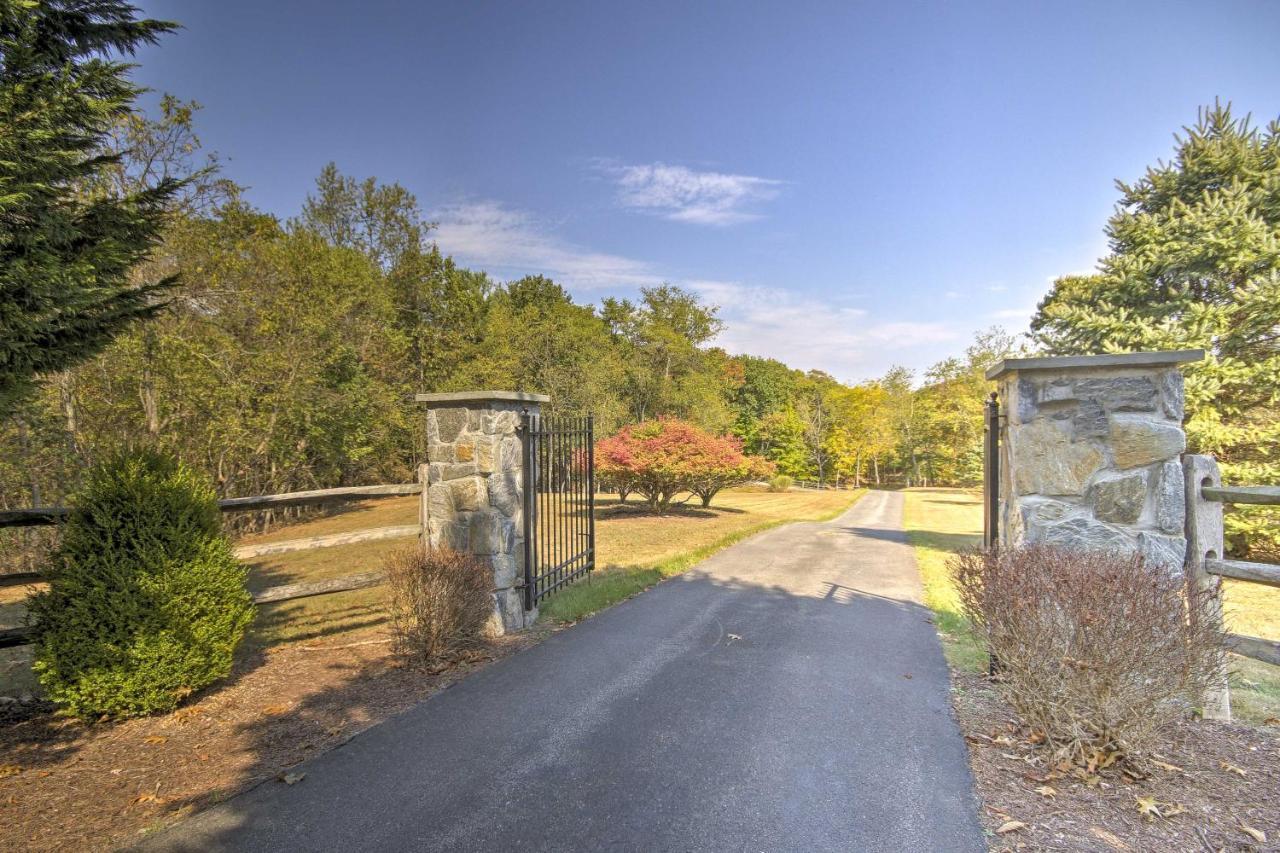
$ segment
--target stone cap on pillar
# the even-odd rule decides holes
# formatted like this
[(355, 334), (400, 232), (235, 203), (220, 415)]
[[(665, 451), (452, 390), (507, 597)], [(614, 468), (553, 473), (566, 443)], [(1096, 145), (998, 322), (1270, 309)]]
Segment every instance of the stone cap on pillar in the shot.
[(986, 371), (986, 379), (995, 381), (1013, 372), (1032, 370), (1059, 370), (1082, 369), (1164, 367), (1203, 360), (1206, 351), (1199, 349), (1192, 350), (1160, 351), (1094, 355), (1014, 358), (1003, 359)]
[(436, 393), (420, 393), (415, 396), (416, 401), (420, 403), (462, 405), (469, 403), (498, 402), (517, 403), (549, 403), (551, 399), (548, 395), (524, 392), (486, 390), (481, 391), (446, 392)]

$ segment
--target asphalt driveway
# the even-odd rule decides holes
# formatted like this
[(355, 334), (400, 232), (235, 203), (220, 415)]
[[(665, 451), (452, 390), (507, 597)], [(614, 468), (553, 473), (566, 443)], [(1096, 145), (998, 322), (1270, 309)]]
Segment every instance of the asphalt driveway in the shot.
[(721, 552), (686, 574), (512, 656), (302, 766), (307, 778), (293, 787), (270, 782), (178, 825), (144, 845), (149, 850), (343, 851), (388, 850), (883, 851), (985, 851), (975, 811), (964, 743), (950, 714), (946, 667), (901, 527), (902, 494), (872, 491), (836, 521), (780, 527)]

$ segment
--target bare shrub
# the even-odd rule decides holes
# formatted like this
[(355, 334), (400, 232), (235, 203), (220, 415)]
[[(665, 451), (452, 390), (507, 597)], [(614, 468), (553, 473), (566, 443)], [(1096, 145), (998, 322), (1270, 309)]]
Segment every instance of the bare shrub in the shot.
[(392, 552), (386, 559), (384, 565), (390, 592), (388, 608), (398, 652), (414, 659), (430, 660), (477, 642), (493, 610), (491, 568), (476, 557), (447, 549), (425, 549), (419, 545)]
[(1136, 762), (1158, 741), (1162, 730), (1197, 703), (1206, 685), (1226, 665), (1221, 628), (1210, 616), (1208, 596), (1188, 591), (1181, 577), (1146, 565), (1141, 557), (1113, 553), (1076, 551), (1037, 545), (995, 553), (972, 551), (954, 557), (950, 566), (959, 588), (963, 607), (998, 662), (1001, 692), (1027, 725), (1044, 737), (1060, 758), (1077, 762), (1117, 755)]

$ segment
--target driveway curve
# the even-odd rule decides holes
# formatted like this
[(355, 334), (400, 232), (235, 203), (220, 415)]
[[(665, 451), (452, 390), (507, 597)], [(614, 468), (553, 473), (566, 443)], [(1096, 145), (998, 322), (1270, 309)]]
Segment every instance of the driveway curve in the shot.
[(835, 521), (779, 527), (722, 551), (694, 569), (499, 662), (304, 765), (305, 781), (293, 786), (268, 783), (194, 817), (145, 843), (144, 849), (173, 851), (458, 850), (812, 851), (817, 850), (985, 851), (975, 809), (965, 746), (950, 713), (948, 673), (901, 526), (902, 494), (871, 491)]

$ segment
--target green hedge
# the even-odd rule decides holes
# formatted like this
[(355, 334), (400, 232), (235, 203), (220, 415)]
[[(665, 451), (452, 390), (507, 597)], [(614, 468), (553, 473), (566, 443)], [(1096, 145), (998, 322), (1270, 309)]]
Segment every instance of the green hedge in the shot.
[(47, 567), (50, 589), (33, 597), (31, 608), (37, 640), (35, 669), (50, 698), (74, 715), (126, 717), (171, 710), (188, 695), (229, 674), (234, 651), (253, 617), (253, 602), (245, 587), (246, 571), (237, 561), (221, 528), (220, 514), (212, 487), (189, 468), (160, 453), (145, 451), (120, 455), (92, 469), (82, 489), (74, 497), (59, 549), (52, 553)]

